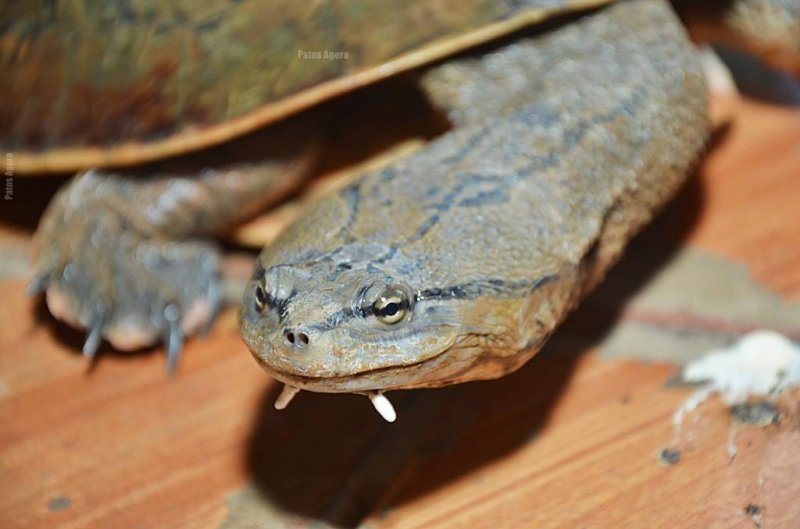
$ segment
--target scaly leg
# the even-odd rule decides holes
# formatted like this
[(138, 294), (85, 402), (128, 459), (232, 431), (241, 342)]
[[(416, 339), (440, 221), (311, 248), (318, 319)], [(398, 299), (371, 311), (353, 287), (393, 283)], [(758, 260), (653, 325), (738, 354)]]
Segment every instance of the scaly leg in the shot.
[[(196, 173), (182, 169), (175, 162), (159, 164), (136, 172), (87, 171), (73, 179), (57, 194), (45, 213), (35, 237), (35, 277), (30, 290), (45, 292), (48, 308), (58, 318), (74, 326), (89, 330), (83, 353), (92, 358), (104, 337), (118, 350), (132, 350), (164, 341), (168, 354), (168, 367), (173, 370), (184, 338), (212, 321), (220, 304), (219, 251), (214, 243), (203, 238), (251, 215), (295, 186), (307, 172), (313, 156), (297, 126), (279, 126), (270, 132), (269, 146), (263, 150), (264, 160), (216, 167), (210, 165)], [(210, 155), (200, 156), (200, 164), (213, 163)]]

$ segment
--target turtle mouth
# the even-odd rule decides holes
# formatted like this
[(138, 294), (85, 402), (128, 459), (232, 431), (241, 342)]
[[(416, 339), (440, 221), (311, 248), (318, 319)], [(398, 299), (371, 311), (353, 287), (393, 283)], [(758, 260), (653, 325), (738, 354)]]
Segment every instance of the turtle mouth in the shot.
[(449, 347), (433, 355), (414, 363), (376, 368), (348, 375), (336, 376), (306, 376), (286, 372), (271, 366), (260, 357), (255, 355), (258, 362), (266, 372), (284, 385), (273, 406), (279, 410), (286, 408), (297, 394), (302, 390), (325, 393), (352, 393), (366, 396), (380, 416), (389, 423), (394, 422), (397, 417), (394, 407), (385, 395), (383, 391), (441, 386), (443, 382), (437, 382), (434, 375), (443, 367), (447, 367)]
[(270, 376), (287, 385), (295, 388), (318, 393), (361, 393), (375, 391), (384, 391), (400, 389), (411, 389), (428, 385), (412, 375), (439, 360), (450, 348), (445, 348), (439, 352), (416, 362), (370, 369), (351, 374), (330, 376), (322, 375), (301, 375), (280, 369), (270, 364), (259, 355), (253, 354), (257, 362)]

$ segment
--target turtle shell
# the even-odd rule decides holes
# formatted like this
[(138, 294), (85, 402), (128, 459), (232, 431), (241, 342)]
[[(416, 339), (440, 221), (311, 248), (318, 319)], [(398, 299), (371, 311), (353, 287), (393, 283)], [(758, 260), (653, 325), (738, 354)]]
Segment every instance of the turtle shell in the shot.
[(333, 96), (441, 58), (559, 14), (605, 4), (611, 0), (467, 0), (454, 5), (450, 0), (396, 0), (377, 2), (354, 0), (306, 2), (251, 0), (226, 0), (159, 2), (152, 0), (117, 0), (108, 3), (89, 0), (27, 0), (23, 2), (4, 2), (0, 7), (0, 58), (4, 70), (0, 80), (0, 142), (6, 153), (13, 153), (14, 170), (20, 173), (74, 170), (89, 167), (140, 163), (209, 146), (247, 132)]

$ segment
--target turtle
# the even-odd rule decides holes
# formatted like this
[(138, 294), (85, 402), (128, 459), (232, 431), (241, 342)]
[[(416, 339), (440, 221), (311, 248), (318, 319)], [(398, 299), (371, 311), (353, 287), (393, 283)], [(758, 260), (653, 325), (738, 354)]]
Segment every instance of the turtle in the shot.
[[(275, 406), (283, 408), (299, 390), (365, 393), (386, 420), (396, 417), (383, 391), (445, 385), (506, 375), (531, 359), (565, 317), (620, 258), (626, 244), (678, 190), (701, 155), (709, 133), (704, 78), (695, 51), (670, 3), (660, 0), (577, 0), (467, 1), (455, 9), (446, 1), (299, 3), (219, 0), (203, 6), (120, 1), (103, 5), (75, 0), (8, 5), (0, 31), (4, 64), (9, 72), (0, 82), (5, 96), (0, 109), (2, 143), (14, 156), (16, 171), (82, 171), (53, 198), (38, 227), (31, 294), (43, 293), (54, 316), (89, 332), (82, 352), (92, 358), (103, 338), (122, 351), (164, 342), (170, 371), (175, 367), (184, 338), (211, 323), (221, 303), (218, 249), (206, 236), (238, 222), (276, 200), (311, 170), (316, 151), (314, 111), (286, 119), (327, 99), (400, 74), (410, 74), (453, 128), (415, 153), (366, 174), (308, 207), (258, 258), (238, 312), (241, 336), (260, 366), (287, 386)], [(795, 64), (798, 5), (784, 0), (739, 0), (718, 12), (733, 36), (758, 34), (757, 46), (781, 65)], [(266, 139), (257, 157), (221, 167), (206, 148), (261, 127)], [(191, 156), (203, 169), (189, 175), (174, 168), (174, 155)], [(739, 14), (760, 12), (763, 22)]]

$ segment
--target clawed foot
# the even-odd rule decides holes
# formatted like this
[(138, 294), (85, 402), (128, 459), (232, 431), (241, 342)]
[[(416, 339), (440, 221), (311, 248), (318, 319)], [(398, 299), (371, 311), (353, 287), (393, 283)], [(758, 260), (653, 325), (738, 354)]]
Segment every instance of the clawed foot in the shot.
[(31, 294), (45, 293), (47, 307), (55, 317), (75, 327), (88, 329), (83, 354), (90, 358), (94, 357), (104, 337), (115, 349), (127, 351), (151, 346), (163, 341), (167, 354), (169, 372), (175, 369), (185, 336), (191, 335), (211, 322), (220, 304), (219, 271), (219, 253), (213, 244), (198, 240), (178, 241), (140, 234), (119, 214), (97, 201), (85, 200), (78, 208), (69, 203), (75, 191), (69, 189), (59, 195), (47, 212), (36, 237), (38, 252), (35, 264), (36, 274), (28, 289)]

